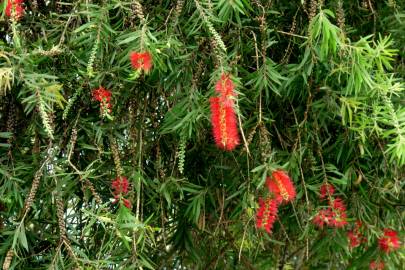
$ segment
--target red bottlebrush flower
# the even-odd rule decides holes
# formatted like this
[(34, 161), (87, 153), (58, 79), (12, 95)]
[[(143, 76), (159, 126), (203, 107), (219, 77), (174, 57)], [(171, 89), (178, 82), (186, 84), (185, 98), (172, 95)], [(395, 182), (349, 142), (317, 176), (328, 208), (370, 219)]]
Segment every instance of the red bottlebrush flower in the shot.
[(222, 104), (219, 97), (211, 97), (210, 100), (211, 116), (211, 120), (213, 128), (213, 133), (215, 141), (218, 147), (225, 150), (230, 151), (234, 149), (239, 143), (238, 127), (237, 125), (236, 116), (233, 107), (225, 106)]
[(113, 190), (114, 195), (117, 195), (115, 196), (122, 194), (126, 195), (128, 192), (128, 190), (129, 184), (127, 179), (128, 178), (120, 176), (122, 177), (117, 177), (114, 181), (113, 180), (111, 185)]
[(331, 208), (327, 208), (329, 209), (324, 209), (320, 210), (313, 220), (313, 223), (319, 227), (323, 229), (324, 225), (330, 225), (331, 222), (334, 217), (334, 214)]
[(274, 224), (274, 223), (277, 218), (277, 214), (278, 210), (277, 208), (278, 204), (274, 199), (268, 198), (264, 202), (260, 197), (259, 199), (259, 207), (258, 211), (256, 215), (256, 222), (257, 228), (261, 228), (265, 229), (270, 234)]
[(336, 198), (336, 199), (329, 201), (330, 207), (331, 207), (333, 212), (334, 212), (334, 216), (332, 220), (331, 221), (330, 225), (336, 227), (343, 227), (348, 224), (347, 221), (346, 207), (342, 199), (340, 198)]
[(104, 116), (105, 113), (111, 113), (111, 107), (112, 107), (110, 102), (111, 100), (111, 95), (112, 95), (110, 91), (101, 86), (97, 89), (94, 89), (92, 92), (93, 99), (100, 102), (100, 106), (101, 112)]
[(348, 224), (347, 220), (347, 216), (345, 212), (341, 213), (340, 213), (333, 218), (330, 223), (330, 224), (332, 227), (341, 228), (347, 225)]
[(313, 222), (316, 225), (321, 228), (325, 225), (332, 227), (341, 228), (348, 224), (347, 221), (347, 217), (346, 212), (343, 212), (335, 211), (331, 208), (327, 208), (329, 209), (324, 209), (319, 211), (317, 215), (314, 217)]
[(342, 199), (341, 198), (337, 198), (333, 200), (332, 200), (329, 202), (331, 207), (335, 210), (342, 212), (345, 212), (346, 211), (346, 207)]
[(275, 199), (280, 203), (284, 200), (286, 202), (291, 201), (295, 198), (296, 194), (295, 188), (291, 179), (285, 171), (279, 170), (277, 170), (273, 172), (271, 177), (268, 177), (266, 182), (269, 190), (271, 192), (275, 195)]
[(400, 243), (397, 232), (393, 230), (389, 229), (384, 229), (384, 235), (380, 238), (378, 239), (379, 245), (380, 248), (387, 253), (388, 253), (397, 249), (400, 247)]
[(99, 88), (92, 91), (93, 99), (100, 102), (106, 102), (106, 103), (110, 102), (111, 98), (111, 92), (108, 90), (107, 90), (101, 86)]
[(13, 14), (14, 11), (15, 17), (17, 20), (21, 18), (24, 14), (24, 7), (22, 6), (24, 1), (22, 0), (8, 0), (6, 5), (5, 12), (6, 16), (11, 17)]
[(231, 79), (229, 74), (222, 74), (220, 79), (216, 84), (215, 89), (220, 95), (220, 99), (223, 105), (226, 106), (233, 106), (233, 99), (232, 99), (235, 95), (234, 88), (235, 90), (235, 86)]
[(333, 195), (335, 191), (335, 189), (332, 185), (328, 183), (324, 183), (320, 188), (320, 198), (323, 199)]
[(137, 71), (144, 70), (147, 74), (151, 69), (153, 64), (152, 61), (152, 57), (150, 53), (148, 52), (133, 52), (130, 54), (130, 58), (132, 66), (134, 69), (139, 70)]
[(383, 270), (385, 266), (384, 262), (382, 261), (374, 261), (374, 260), (370, 262), (369, 269), (372, 270)]

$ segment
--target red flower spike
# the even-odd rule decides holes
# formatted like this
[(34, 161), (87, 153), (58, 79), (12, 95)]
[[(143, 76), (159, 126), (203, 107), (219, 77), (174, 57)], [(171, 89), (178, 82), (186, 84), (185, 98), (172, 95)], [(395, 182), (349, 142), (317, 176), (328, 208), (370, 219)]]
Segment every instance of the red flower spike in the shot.
[(214, 139), (218, 147), (225, 150), (230, 151), (234, 149), (239, 143), (238, 127), (237, 125), (236, 116), (233, 107), (224, 106), (219, 97), (210, 97), (211, 119)]
[(271, 177), (268, 177), (266, 182), (268, 187), (269, 191), (273, 193), (277, 202), (280, 203), (283, 201), (287, 202), (292, 200), (296, 197), (296, 193), (295, 188), (291, 179), (285, 171), (279, 170), (277, 170), (273, 172)]
[(320, 188), (320, 198), (323, 199), (333, 195), (335, 191), (335, 190), (334, 186), (328, 183), (324, 183)]
[(220, 99), (222, 103), (225, 107), (229, 107), (233, 106), (233, 97), (236, 96), (235, 91), (234, 93), (235, 86), (231, 79), (229, 74), (222, 74), (220, 79), (216, 84), (215, 89), (220, 95)]
[(340, 215), (331, 220), (331, 226), (334, 227), (338, 228), (342, 228), (348, 224), (347, 220), (347, 216), (346, 213), (341, 213)]
[(92, 91), (92, 95), (94, 100), (101, 102), (106, 102), (106, 103), (110, 102), (111, 98), (111, 92), (108, 90), (107, 90), (101, 86), (99, 88)]
[(370, 262), (369, 269), (372, 270), (383, 270), (385, 266), (384, 262), (382, 261), (374, 261), (374, 260)]
[(344, 212), (346, 211), (346, 207), (342, 199), (338, 197), (338, 198), (335, 199), (330, 201), (329, 203), (331, 207), (335, 210), (340, 212)]
[(259, 199), (259, 208), (256, 215), (256, 222), (257, 228), (261, 228), (265, 229), (268, 233), (271, 233), (274, 223), (277, 218), (277, 214), (278, 210), (277, 208), (278, 204), (276, 200), (269, 198), (267, 198), (264, 202), (260, 197)]
[(152, 61), (152, 57), (150, 53), (146, 51), (147, 52), (132, 52), (130, 55), (130, 60), (133, 68), (139, 71), (143, 70), (147, 73), (152, 69), (152, 65), (153, 65)]
[(110, 91), (101, 86), (97, 89), (94, 89), (92, 92), (93, 99), (100, 102), (100, 106), (101, 112), (102, 114), (106, 113), (104, 112), (111, 113), (111, 107), (112, 107), (110, 102), (111, 100), (111, 95), (112, 95)]
[(313, 220), (313, 223), (319, 227), (323, 229), (324, 225), (330, 225), (334, 217), (334, 213), (329, 207), (328, 209), (324, 209), (320, 210)]
[(22, 0), (8, 0), (6, 5), (5, 12), (6, 16), (10, 17), (13, 15), (13, 11), (15, 15), (15, 19), (18, 20), (24, 15), (24, 7), (22, 6), (24, 1)]
[(128, 181), (126, 177), (118, 177), (113, 181), (112, 182), (112, 187), (114, 195), (117, 195), (115, 196), (122, 194), (126, 195), (128, 193), (128, 189), (129, 185)]
[(331, 226), (339, 228), (343, 227), (348, 224), (347, 221), (346, 207), (342, 199), (340, 198), (336, 198), (336, 199), (329, 201), (330, 206), (333, 212), (334, 212), (334, 216), (330, 224)]
[(378, 240), (379, 245), (380, 249), (381, 249), (387, 253), (391, 252), (399, 248), (400, 247), (400, 243), (397, 232), (393, 230), (389, 229), (384, 229), (384, 235), (380, 238)]

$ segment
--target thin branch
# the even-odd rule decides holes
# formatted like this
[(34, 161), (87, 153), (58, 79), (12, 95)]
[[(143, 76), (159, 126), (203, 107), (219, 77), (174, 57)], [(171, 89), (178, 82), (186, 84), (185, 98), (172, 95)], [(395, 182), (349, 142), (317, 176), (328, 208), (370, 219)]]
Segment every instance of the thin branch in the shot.
[(278, 30), (276, 32), (283, 34), (292, 36), (297, 37), (304, 39), (308, 39), (308, 37), (292, 33), (282, 31)]

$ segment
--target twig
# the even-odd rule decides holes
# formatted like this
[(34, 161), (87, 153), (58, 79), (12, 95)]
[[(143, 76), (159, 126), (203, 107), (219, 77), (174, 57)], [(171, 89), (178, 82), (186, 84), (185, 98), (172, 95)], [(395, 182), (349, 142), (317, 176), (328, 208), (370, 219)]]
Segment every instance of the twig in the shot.
[(276, 32), (283, 34), (297, 37), (305, 39), (308, 39), (308, 37), (296, 34), (291, 33), (278, 30)]
[(222, 191), (222, 201), (220, 201), (220, 216), (216, 227), (213, 234), (215, 235), (223, 218), (224, 209), (225, 199), (225, 193), (223, 189)]
[(247, 154), (250, 156), (250, 152), (249, 149), (248, 144), (245, 137), (242, 125), (241, 116), (240, 118), (240, 113), (236, 114), (238, 115), (239, 128), (241, 132), (242, 138), (243, 139)]
[[(259, 70), (259, 57), (258, 52), (257, 41), (255, 33), (252, 31), (253, 36), (254, 40), (256, 59), (256, 70)], [(259, 96), (259, 125), (262, 121), (262, 91), (260, 91)]]
[(250, 218), (245, 226), (245, 227), (241, 243), (238, 256), (238, 260), (240, 261), (241, 259), (242, 251), (245, 238), (248, 227), (249, 229), (249, 225), (250, 221), (255, 217), (252, 215), (251, 218)]
[(373, 16), (374, 25), (373, 28), (373, 37), (375, 37), (376, 31), (376, 16), (375, 12), (376, 13), (373, 8), (372, 5), (371, 1), (369, 0), (368, 1), (368, 3)]
[(98, 204), (102, 204), (102, 202), (101, 198), (94, 188), (94, 186), (89, 180), (82, 177), (83, 173), (71, 162), (71, 157), (73, 152), (77, 137), (77, 133), (76, 126), (78, 118), (77, 118), (76, 122), (73, 128), (71, 138), (71, 143), (69, 151), (67, 157), (67, 162), (70, 167), (75, 171), (78, 176), (80, 181), (86, 185), (87, 187), (91, 192), (95, 199)]

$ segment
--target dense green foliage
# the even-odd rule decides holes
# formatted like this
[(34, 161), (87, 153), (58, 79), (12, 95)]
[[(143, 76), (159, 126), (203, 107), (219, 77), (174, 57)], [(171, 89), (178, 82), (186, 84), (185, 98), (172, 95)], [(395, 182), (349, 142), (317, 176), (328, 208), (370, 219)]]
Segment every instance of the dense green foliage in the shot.
[[(388, 269), (399, 269), (405, 258), (403, 249), (387, 254), (378, 249), (378, 239), (386, 227), (403, 233), (405, 213), (405, 105), (404, 79), (405, 71), (405, 6), (400, 1), (234, 0), (166, 1), (105, 0), (49, 1), (25, 1), (25, 14), (18, 20), (3, 13), (0, 24), (0, 261), (5, 269), (264, 269), (367, 269), (371, 260), (382, 259)], [(223, 71), (231, 74), (237, 90), (236, 107), (241, 143), (234, 151), (222, 151), (216, 147), (211, 132), (209, 98), (215, 94), (214, 86)], [(256, 228), (255, 217), (259, 197), (266, 196), (265, 178), (279, 167), (288, 171), (296, 187), (297, 199), (280, 207), (272, 235)], [(311, 220), (326, 203), (319, 199), (319, 187), (326, 182), (333, 184), (347, 205), (348, 225), (344, 228), (317, 228)], [(126, 176), (130, 184), (129, 200), (133, 208), (114, 202), (111, 182), (120, 175)], [(129, 53), (147, 51), (152, 54), (153, 68), (148, 74), (132, 70)], [(357, 219), (364, 223), (366, 243), (350, 249), (346, 234)], [(98, 102), (93, 99), (91, 91), (102, 86), (112, 92), (111, 113), (103, 115)], [(5, 12), (7, 0), (0, 5)]]

